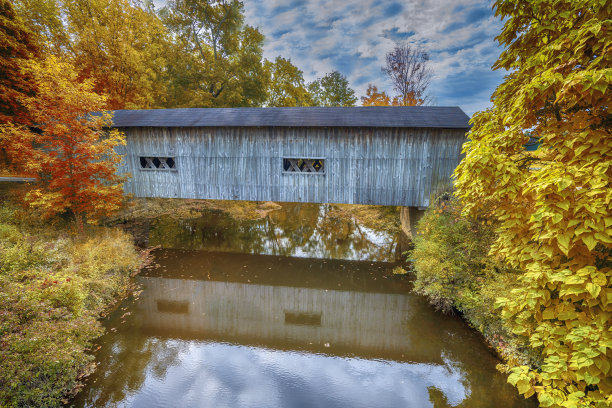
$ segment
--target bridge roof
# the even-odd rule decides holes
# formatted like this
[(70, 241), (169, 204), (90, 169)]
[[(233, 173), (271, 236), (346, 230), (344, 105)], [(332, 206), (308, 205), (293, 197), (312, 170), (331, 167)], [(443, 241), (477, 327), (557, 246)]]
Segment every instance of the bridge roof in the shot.
[(458, 107), (418, 106), (409, 107), (294, 107), (272, 108), (198, 108), (135, 110), (115, 110), (113, 120), (115, 127), (374, 127), (397, 128), (424, 128), (469, 129), (469, 117)]

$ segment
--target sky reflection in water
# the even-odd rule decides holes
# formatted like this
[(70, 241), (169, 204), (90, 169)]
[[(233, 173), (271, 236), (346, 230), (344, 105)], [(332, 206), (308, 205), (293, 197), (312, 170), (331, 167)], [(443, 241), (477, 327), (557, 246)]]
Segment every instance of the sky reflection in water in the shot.
[[(397, 243), (390, 234), (378, 242), (353, 221), (328, 216), (332, 207), (289, 205), (266, 220), (239, 222), (215, 212), (187, 222), (168, 220), (150, 225), (149, 242), (164, 245), (155, 252), (156, 265), (136, 278), (142, 289), (140, 298), (128, 300), (105, 322), (108, 332), (100, 339), (99, 366), (73, 404), (77, 407), (464, 407), (533, 407), (532, 403), (524, 401), (495, 369), (496, 359), (489, 353), (477, 334), (456, 317), (438, 314), (421, 298), (410, 293), (410, 280), (392, 275), (394, 264), (374, 261), (390, 260), (385, 243)], [(290, 254), (323, 255), (322, 259), (286, 257)], [(362, 259), (363, 254), (370, 254), (367, 262), (335, 259), (344, 256)], [(268, 246), (272, 229), (279, 245)]]
[(451, 406), (455, 406), (464, 400), (469, 390), (462, 385), (463, 373), (447, 361), (444, 365), (426, 364), (409, 364), (396, 362), (333, 357), (317, 354), (281, 351), (219, 343), (191, 343), (179, 356), (178, 364), (168, 368), (163, 377), (148, 376), (142, 387), (123, 401), (121, 406), (146, 407), (277, 407), (424, 407), (431, 406), (428, 389), (434, 387), (442, 392)]

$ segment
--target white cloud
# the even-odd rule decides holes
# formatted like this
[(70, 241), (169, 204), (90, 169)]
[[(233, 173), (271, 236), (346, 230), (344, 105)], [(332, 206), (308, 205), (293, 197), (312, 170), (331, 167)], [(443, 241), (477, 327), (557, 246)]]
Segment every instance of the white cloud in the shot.
[[(469, 114), (488, 105), (489, 96), (503, 74), (486, 75), (480, 83), (469, 80), (474, 73), (489, 70), (499, 54), (494, 38), (501, 30), (501, 22), (494, 18), (490, 1), (464, 0), (451, 1), (431, 0), (396, 1), (358, 0), (350, 3), (325, 0), (296, 0), (292, 1), (268, 0), (245, 0), (246, 23), (259, 27), (266, 37), (264, 55), (271, 60), (279, 54), (289, 59), (303, 71), (306, 80), (311, 81), (333, 70), (337, 70), (346, 75), (359, 96), (364, 95), (369, 81), (383, 88), (389, 88), (389, 84), (380, 69), (384, 62), (385, 53), (393, 47), (395, 38), (426, 47), (430, 52), (435, 75), (430, 89), (433, 93), (437, 90), (446, 89), (436, 97), (439, 105), (460, 105)], [(463, 77), (476, 88), (472, 89), (460, 85)]]

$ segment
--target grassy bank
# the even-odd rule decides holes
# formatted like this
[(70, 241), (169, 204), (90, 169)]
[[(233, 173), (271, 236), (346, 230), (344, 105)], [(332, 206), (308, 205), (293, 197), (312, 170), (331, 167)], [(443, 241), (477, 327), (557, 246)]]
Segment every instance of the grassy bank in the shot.
[(82, 236), (75, 235), (70, 224), (59, 222), (53, 224), (40, 221), (35, 215), (7, 202), (0, 202), (0, 407), (24, 406), (41, 407), (60, 406), (63, 399), (78, 387), (80, 378), (92, 367), (91, 345), (103, 330), (98, 318), (111, 309), (113, 305), (127, 293), (130, 287), (130, 275), (138, 270), (140, 258), (130, 236), (118, 230), (100, 227), (90, 229)]
[(499, 311), (495, 307), (495, 298), (506, 295), (519, 284), (517, 280), (520, 272), (507, 266), (504, 262), (489, 255), (489, 250), (496, 237), (491, 221), (486, 219), (472, 219), (461, 216), (461, 205), (454, 199), (447, 201), (443, 201), (428, 209), (418, 224), (418, 232), (414, 242), (414, 247), (409, 256), (415, 276), (414, 291), (426, 297), (436, 308), (447, 313), (459, 313), (473, 327), (483, 334), (488, 343), (496, 350), (499, 356), (506, 360), (513, 360), (526, 364), (537, 364), (536, 357), (527, 345), (526, 339), (516, 336), (502, 324)]

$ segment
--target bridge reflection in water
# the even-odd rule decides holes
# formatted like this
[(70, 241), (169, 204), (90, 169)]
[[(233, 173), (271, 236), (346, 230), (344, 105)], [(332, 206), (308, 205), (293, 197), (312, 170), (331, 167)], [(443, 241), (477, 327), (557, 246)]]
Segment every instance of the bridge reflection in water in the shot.
[(74, 402), (75, 406), (192, 407), (441, 407), (454, 406), (477, 407), (506, 407), (531, 406), (516, 397), (514, 391), (494, 369), (496, 361), (473, 333), (457, 318), (440, 316), (419, 298), (410, 294), (410, 281), (390, 276), (391, 264), (165, 249), (156, 254), (157, 266), (138, 278), (142, 288), (140, 299), (125, 306), (109, 321), (110, 332), (103, 337), (98, 359), (100, 366), (85, 389)]
[(160, 278), (146, 278), (144, 286), (147, 295), (137, 307), (144, 328), (153, 334), (194, 339), (236, 342), (243, 344), (255, 344), (278, 349), (307, 349), (328, 354), (348, 354), (369, 358), (404, 359), (442, 363), (439, 351), (431, 347), (425, 356), (420, 352), (413, 356), (406, 355), (414, 341), (406, 323), (410, 319), (416, 305), (413, 297), (398, 294), (374, 293), (225, 282), (197, 281)]

